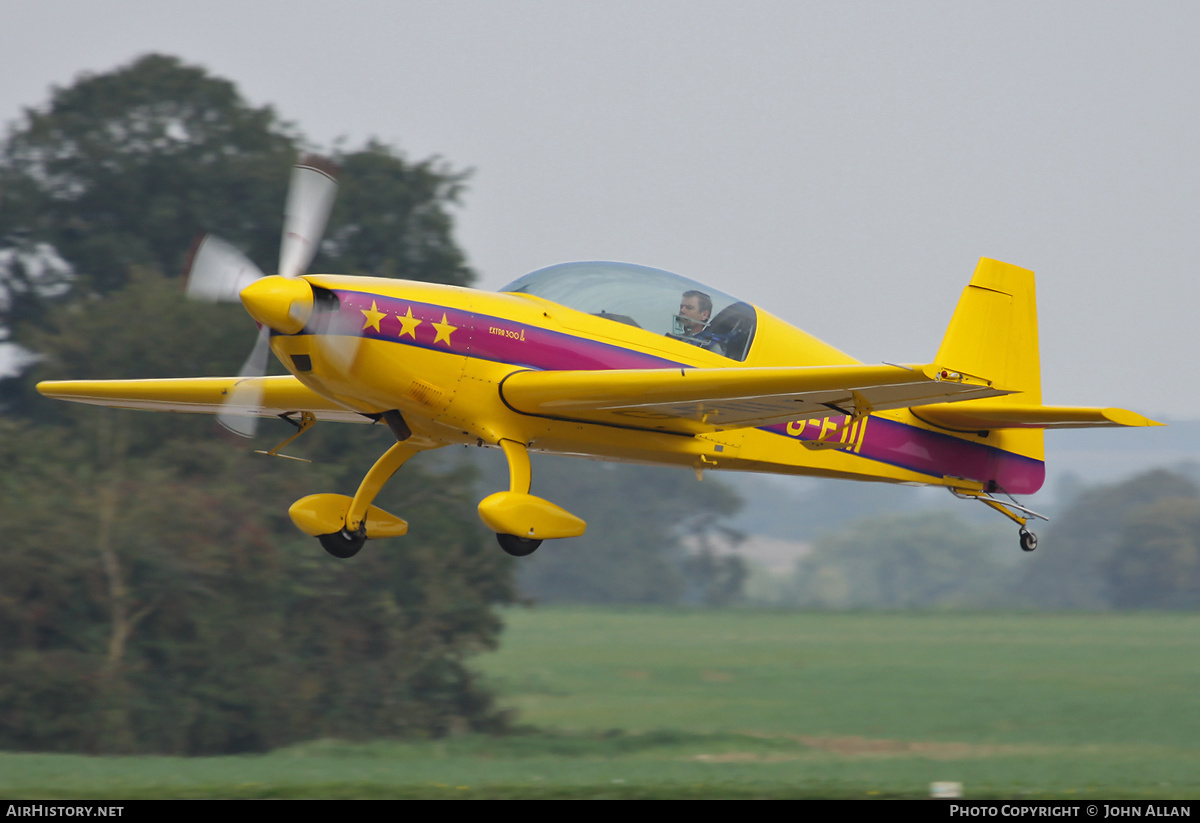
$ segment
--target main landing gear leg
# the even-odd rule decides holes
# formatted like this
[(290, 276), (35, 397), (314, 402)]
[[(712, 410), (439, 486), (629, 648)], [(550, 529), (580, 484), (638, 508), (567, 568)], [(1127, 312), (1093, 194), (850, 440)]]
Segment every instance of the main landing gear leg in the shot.
[(367, 539), (400, 536), (407, 532), (407, 522), (371, 504), (383, 486), (398, 469), (420, 449), (406, 443), (408, 432), (401, 418), (397, 427), (391, 419), (387, 421), (399, 439), (375, 463), (362, 480), (353, 498), (338, 494), (320, 494), (307, 496), (293, 504), (289, 511), (292, 520), (302, 531), (317, 538), (328, 553), (339, 558), (348, 558), (357, 554)]
[[(381, 456), (363, 478), (346, 511), (343, 527), (329, 533), (316, 535), (323, 548), (334, 557), (343, 558), (353, 557), (359, 552), (368, 537), (399, 536), (407, 531), (407, 523), (370, 505), (387, 480), (418, 450), (401, 443), (396, 443)], [(368, 521), (375, 527), (368, 536)]]
[(510, 439), (500, 439), (499, 444), (508, 459), (510, 491), (494, 493), (479, 503), (479, 514), (484, 523), (496, 533), (498, 543), (505, 552), (513, 556), (525, 556), (534, 552), (541, 544), (543, 539), (573, 537), (583, 534), (587, 524), (583, 520), (548, 501), (529, 494), (531, 483), (531, 468), (526, 444)]
[(1019, 527), (1019, 541), (1021, 549), (1026, 552), (1031, 552), (1037, 549), (1038, 543), (1037, 535), (1025, 527), (1033, 517), (1047, 522), (1049, 518), (1023, 506), (1012, 500), (1004, 501), (997, 500), (989, 492), (950, 488), (951, 493), (955, 496), (964, 499), (976, 499), (1017, 523)]
[(528, 494), (531, 486), (531, 466), (526, 446), (516, 441), (506, 439), (502, 439), (499, 444), (505, 455), (508, 463), (510, 486), (510, 492)]
[[(528, 495), (531, 485), (531, 466), (526, 445), (502, 438), (500, 445), (507, 459), (509, 471), (510, 492), (524, 495)], [(496, 538), (503, 551), (512, 556), (523, 557), (533, 553), (541, 545), (542, 540), (497, 532)]]
[(397, 442), (390, 447), (376, 462), (363, 478), (355, 494), (346, 517), (346, 530), (354, 532), (364, 529), (368, 508), (383, 486), (400, 467), (419, 451), (401, 442)]

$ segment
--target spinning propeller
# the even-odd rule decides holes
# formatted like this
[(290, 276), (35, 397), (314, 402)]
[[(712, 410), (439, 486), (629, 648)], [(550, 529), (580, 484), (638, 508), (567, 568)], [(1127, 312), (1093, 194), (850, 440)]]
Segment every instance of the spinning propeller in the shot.
[[(196, 249), (187, 272), (187, 297), (208, 302), (241, 302), (262, 326), (255, 344), (237, 377), (257, 378), (266, 374), (271, 330), (294, 334), (308, 326), (315, 327), (324, 354), (340, 367), (347, 368), (352, 361), (357, 337), (341, 337), (342, 343), (333, 343), (337, 313), (320, 314), (314, 319), (314, 290), (302, 277), (319, 246), (337, 192), (336, 166), (322, 157), (305, 156), (294, 166), (287, 199), (277, 275), (267, 276), (239, 250), (213, 235), (206, 235)], [(253, 437), (259, 419), (252, 413), (262, 403), (261, 381), (247, 380), (237, 383), (217, 420), (224, 428), (244, 437)]]

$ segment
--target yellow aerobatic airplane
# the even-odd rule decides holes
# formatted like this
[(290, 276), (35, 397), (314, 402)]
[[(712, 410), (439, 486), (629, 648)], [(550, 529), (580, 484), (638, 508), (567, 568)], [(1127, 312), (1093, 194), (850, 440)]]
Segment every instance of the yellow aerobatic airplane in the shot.
[[(294, 523), (337, 557), (351, 557), (370, 539), (404, 535), (407, 522), (370, 504), (389, 477), (415, 454), (454, 443), (502, 448), (510, 470), (509, 488), (484, 498), (477, 511), (509, 555), (528, 555), (544, 541), (583, 534), (585, 521), (530, 492), (530, 450), (605, 459), (691, 467), (701, 477), (704, 470), (738, 470), (944, 486), (957, 496), (980, 500), (1018, 523), (1022, 549), (1035, 550), (1038, 539), (1025, 525), (1035, 514), (1011, 497), (1037, 492), (1044, 480), (1043, 429), (1158, 424), (1122, 409), (1042, 406), (1033, 272), (1000, 262), (981, 259), (932, 363), (866, 365), (754, 306), (666, 271), (620, 263), (567, 263), (528, 274), (496, 293), (403, 280), (304, 273), (320, 239), (337, 186), (330, 165), (307, 157), (293, 171), (278, 275), (265, 276), (230, 246), (210, 237), (200, 245), (190, 269), (188, 295), (207, 300), (239, 300), (262, 328), (258, 343), (239, 377), (42, 382), (37, 389), (49, 397), (122, 408), (215, 414), (226, 427), (248, 436), (257, 417), (283, 417), (303, 431), (317, 421), (384, 422), (397, 439), (366, 474), (354, 496), (316, 493), (289, 508)], [(291, 374), (264, 377), (268, 347)]]

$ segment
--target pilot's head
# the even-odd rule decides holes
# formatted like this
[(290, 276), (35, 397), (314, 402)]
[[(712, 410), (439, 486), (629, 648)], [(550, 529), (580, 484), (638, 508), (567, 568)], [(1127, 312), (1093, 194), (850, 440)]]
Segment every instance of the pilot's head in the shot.
[(710, 318), (712, 307), (712, 301), (709, 295), (697, 290), (690, 290), (683, 293), (679, 310), (679, 316), (686, 319), (684, 323), (686, 334), (695, 334), (702, 330)]

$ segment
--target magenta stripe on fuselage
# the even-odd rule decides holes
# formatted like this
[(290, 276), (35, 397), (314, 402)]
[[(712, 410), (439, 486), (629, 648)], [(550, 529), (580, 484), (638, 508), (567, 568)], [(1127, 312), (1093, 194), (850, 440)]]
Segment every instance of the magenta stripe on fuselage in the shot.
[[(362, 319), (372, 306), (385, 315), (379, 322), (379, 331), (370, 326), (360, 331), (361, 335), (370, 339), (389, 341), (541, 370), (594, 370), (680, 367), (688, 364), (603, 342), (513, 322), (502, 318), (468, 312), (454, 308), (365, 293), (338, 290), (342, 314), (348, 318)], [(443, 316), (455, 330), (449, 334), (449, 345), (436, 339), (435, 323), (440, 323)], [(414, 329), (415, 336), (401, 334), (403, 327), (401, 319), (410, 311), (414, 319), (422, 321)]]
[[(997, 488), (1015, 494), (1032, 494), (1043, 485), (1045, 473), (1044, 462), (990, 446), (960, 439), (951, 435), (932, 431), (879, 416), (869, 416), (859, 447), (852, 451), (857, 456), (938, 477), (958, 477), (995, 484)], [(793, 439), (816, 440), (820, 438), (820, 427), (806, 425), (797, 433), (789, 433), (787, 424), (775, 424), (761, 429)], [(849, 418), (838, 416), (844, 422)]]

